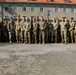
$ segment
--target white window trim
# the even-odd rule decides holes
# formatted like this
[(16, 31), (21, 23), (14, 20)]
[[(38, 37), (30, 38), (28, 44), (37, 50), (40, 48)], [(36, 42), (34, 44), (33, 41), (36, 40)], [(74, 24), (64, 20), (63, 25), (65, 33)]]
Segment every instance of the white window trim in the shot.
[(64, 12), (64, 8), (63, 7), (63, 12), (66, 13), (67, 13), (67, 6), (63, 6), (66, 7), (66, 12)]
[(59, 6), (56, 6), (55, 7), (56, 10), (56, 7), (58, 7), (58, 12), (54, 11), (57, 13), (59, 12)]
[[(13, 10), (15, 5), (17, 6), (17, 10), (16, 11), (18, 11), (18, 5), (16, 4), (13, 5)], [(15, 10), (14, 11), (15, 11)]]
[(27, 8), (26, 5), (22, 5), (22, 12), (23, 10), (23, 6), (25, 6), (26, 8), (26, 12), (27, 10)]
[[(52, 11), (50, 10), (48, 10), (51, 12), (51, 15), (46, 17), (51, 17), (52, 15)], [(47, 12), (48, 12), (48, 11), (47, 10)]]
[[(71, 8), (71, 13), (75, 13), (75, 7), (73, 5)], [(72, 12), (72, 8), (74, 8), (74, 12)]]
[(8, 19), (5, 17), (8, 17), (9, 20), (9, 16), (5, 16), (4, 15), (4, 19)]
[(44, 7), (45, 6), (41, 5), (39, 7), (43, 6), (43, 11), (39, 11), (41, 12), (44, 12)]
[(31, 7), (34, 6), (34, 11), (31, 10), (31, 12), (34, 12), (35, 10), (35, 5), (31, 5)]

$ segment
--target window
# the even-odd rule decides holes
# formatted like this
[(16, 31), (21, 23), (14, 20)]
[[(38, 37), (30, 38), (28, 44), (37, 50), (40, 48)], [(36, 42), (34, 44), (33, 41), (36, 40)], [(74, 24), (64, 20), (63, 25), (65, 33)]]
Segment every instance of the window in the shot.
[(51, 11), (48, 11), (47, 16), (50, 17), (52, 15)]
[(66, 0), (66, 2), (69, 2), (69, 0)]
[(46, 0), (49, 2), (51, 2), (51, 0)]
[(8, 5), (5, 5), (4, 7), (5, 11), (8, 11)]
[(9, 19), (9, 16), (5, 16), (5, 19)]
[(73, 6), (71, 9), (71, 12), (75, 13), (73, 12), (75, 12), (75, 8)]
[(17, 20), (18, 16), (14, 16), (14, 19)]
[(31, 16), (32, 19), (36, 17), (35, 16)]
[(55, 7), (55, 12), (59, 12), (59, 9), (58, 8), (60, 7), (56, 6)]
[(43, 5), (40, 5), (40, 12), (43, 12)]
[(65, 6), (64, 5), (63, 12), (67, 12), (67, 7)]
[(33, 4), (31, 7), (31, 11), (33, 12), (35, 7)]
[(18, 10), (17, 5), (14, 5), (14, 11), (17, 11)]
[(26, 5), (22, 5), (22, 11), (26, 11)]

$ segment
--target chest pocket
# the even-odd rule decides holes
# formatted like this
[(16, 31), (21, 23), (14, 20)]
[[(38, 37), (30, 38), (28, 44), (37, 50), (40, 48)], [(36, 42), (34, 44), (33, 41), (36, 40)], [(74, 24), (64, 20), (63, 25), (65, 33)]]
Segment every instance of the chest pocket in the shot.
[(17, 22), (16, 25), (16, 30), (20, 30), (20, 23)]

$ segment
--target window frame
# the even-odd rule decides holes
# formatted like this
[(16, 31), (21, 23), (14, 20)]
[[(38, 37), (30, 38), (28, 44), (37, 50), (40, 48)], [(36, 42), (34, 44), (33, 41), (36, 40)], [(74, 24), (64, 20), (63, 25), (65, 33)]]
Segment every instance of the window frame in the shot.
[[(71, 11), (72, 13), (75, 13), (75, 7), (73, 6), (71, 7)], [(72, 11), (72, 10), (74, 10)], [(73, 9), (72, 9), (73, 8)]]
[(52, 15), (52, 11), (48, 11), (47, 16), (47, 17), (51, 17)]
[(26, 10), (26, 5), (22, 5), (22, 11), (26, 11), (25, 8)]
[[(18, 7), (17, 4), (14, 4), (13, 7), (13, 9), (15, 12), (18, 11)], [(15, 7), (16, 7), (16, 8), (15, 9)]]
[[(67, 6), (64, 6), (63, 8), (63, 12), (66, 13), (67, 11)], [(66, 7), (66, 12), (65, 10)]]
[(40, 5), (40, 12), (43, 12), (44, 10), (44, 6), (42, 5)]
[[(7, 11), (10, 9), (9, 8), (8, 4), (5, 4), (4, 6), (4, 10)], [(7, 7), (7, 10), (6, 9)]]
[(31, 11), (34, 12), (35, 10), (35, 5), (31, 5)]
[(55, 6), (55, 12), (58, 13), (59, 11), (59, 6)]

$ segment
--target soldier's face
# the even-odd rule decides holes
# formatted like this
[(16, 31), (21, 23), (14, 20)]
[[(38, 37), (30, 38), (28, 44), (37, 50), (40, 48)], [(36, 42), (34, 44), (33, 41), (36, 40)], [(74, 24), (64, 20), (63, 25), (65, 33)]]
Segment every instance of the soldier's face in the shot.
[(71, 22), (74, 20), (70, 19), (70, 23)]
[(43, 21), (43, 18), (41, 18), (41, 21)]
[(33, 22), (35, 22), (35, 19), (33, 19)]
[(63, 17), (62, 19), (63, 23), (65, 20)]
[(28, 17), (27, 19), (26, 17), (26, 21), (29, 21)]
[(56, 22), (56, 19), (53, 19), (53, 22)]
[(12, 17), (11, 19), (10, 17), (10, 21), (13, 21)]
[(24, 16), (22, 20), (25, 20)]
[(38, 18), (36, 18), (36, 21), (38, 21)]

